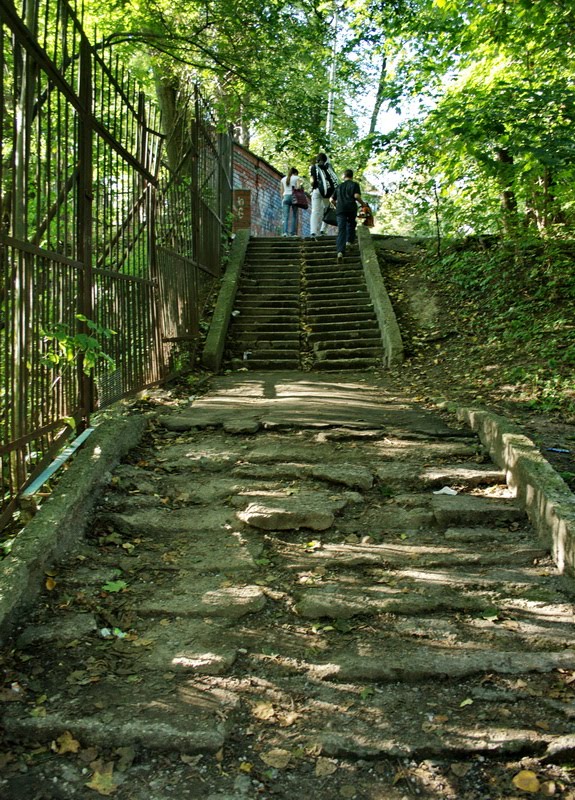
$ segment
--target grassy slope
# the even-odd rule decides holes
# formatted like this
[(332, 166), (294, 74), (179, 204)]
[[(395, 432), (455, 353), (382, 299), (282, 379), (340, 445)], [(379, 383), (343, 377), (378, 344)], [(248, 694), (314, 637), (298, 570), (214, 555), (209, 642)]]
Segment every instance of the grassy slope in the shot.
[[(573, 250), (569, 245), (542, 248), (531, 245), (520, 251), (509, 252), (496, 245), (489, 248), (471, 242), (454, 244), (440, 260), (423, 249), (417, 255), (407, 256), (378, 249), (382, 272), (402, 330), (406, 352), (406, 362), (392, 374), (397, 383), (422, 398), (448, 398), (486, 407), (508, 417), (522, 426), (575, 491), (575, 276)], [(570, 453), (558, 453), (548, 448), (560, 448)]]

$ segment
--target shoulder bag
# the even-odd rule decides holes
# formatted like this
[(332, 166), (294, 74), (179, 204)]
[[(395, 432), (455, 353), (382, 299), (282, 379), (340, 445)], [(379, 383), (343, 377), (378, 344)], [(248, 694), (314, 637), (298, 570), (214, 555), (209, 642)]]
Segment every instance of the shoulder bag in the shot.
[(308, 201), (307, 196), (304, 190), (300, 188), (294, 187), (292, 189), (292, 205), (298, 208), (307, 209), (308, 207)]

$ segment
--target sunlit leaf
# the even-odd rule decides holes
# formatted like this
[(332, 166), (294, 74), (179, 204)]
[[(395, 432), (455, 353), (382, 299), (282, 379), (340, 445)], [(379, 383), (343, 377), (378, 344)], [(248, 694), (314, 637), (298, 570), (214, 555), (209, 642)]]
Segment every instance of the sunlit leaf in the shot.
[(261, 754), (260, 758), (269, 766), (279, 769), (283, 769), (287, 767), (290, 762), (292, 756), (290, 751), (280, 748), (274, 748)]
[(92, 789), (102, 796), (111, 796), (116, 792), (118, 785), (115, 781), (113, 775), (114, 764), (110, 762), (99, 765), (93, 775), (90, 781), (85, 784), (88, 788)]
[(540, 786), (540, 782), (535, 772), (528, 770), (522, 770), (513, 777), (512, 782), (515, 787), (523, 791), (530, 793), (535, 793), (539, 792)]

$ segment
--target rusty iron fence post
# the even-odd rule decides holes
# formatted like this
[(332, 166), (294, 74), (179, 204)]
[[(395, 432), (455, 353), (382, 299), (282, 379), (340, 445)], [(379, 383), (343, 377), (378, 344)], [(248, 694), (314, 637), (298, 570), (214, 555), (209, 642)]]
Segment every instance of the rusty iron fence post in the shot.
[[(91, 320), (93, 316), (92, 300), (93, 290), (92, 258), (93, 150), (92, 109), (92, 62), (90, 46), (86, 37), (82, 35), (80, 47), (79, 70), (79, 98), (81, 110), (79, 114), (78, 125), (77, 243), (78, 251), (78, 261), (83, 265), (79, 274), (78, 313)], [(78, 365), (79, 405), (81, 417), (78, 426), (78, 433), (86, 428), (95, 405), (93, 375), (84, 372), (84, 358), (81, 354)], [(89, 333), (86, 322), (81, 321), (79, 327), (85, 334)]]

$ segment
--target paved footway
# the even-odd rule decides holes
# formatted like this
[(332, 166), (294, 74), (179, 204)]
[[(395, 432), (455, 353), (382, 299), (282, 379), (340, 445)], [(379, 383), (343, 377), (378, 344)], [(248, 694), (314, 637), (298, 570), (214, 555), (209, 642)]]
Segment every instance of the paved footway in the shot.
[(575, 797), (568, 773), (555, 766), (575, 748), (573, 597), (568, 578), (561, 578), (477, 438), (454, 421), (387, 391), (377, 379), (365, 375), (241, 373), (215, 378), (207, 395), (176, 407), (159, 406), (143, 444), (114, 472), (82, 549), (53, 572), (42, 600), (17, 633), (13, 651), (4, 654), (8, 680), (3, 695), (6, 756), (0, 776), (2, 798), (90, 798), (99, 794), (125, 800), (279, 798), (386, 800), (414, 797), (466, 800), (522, 796), (525, 783), (562, 798)]

